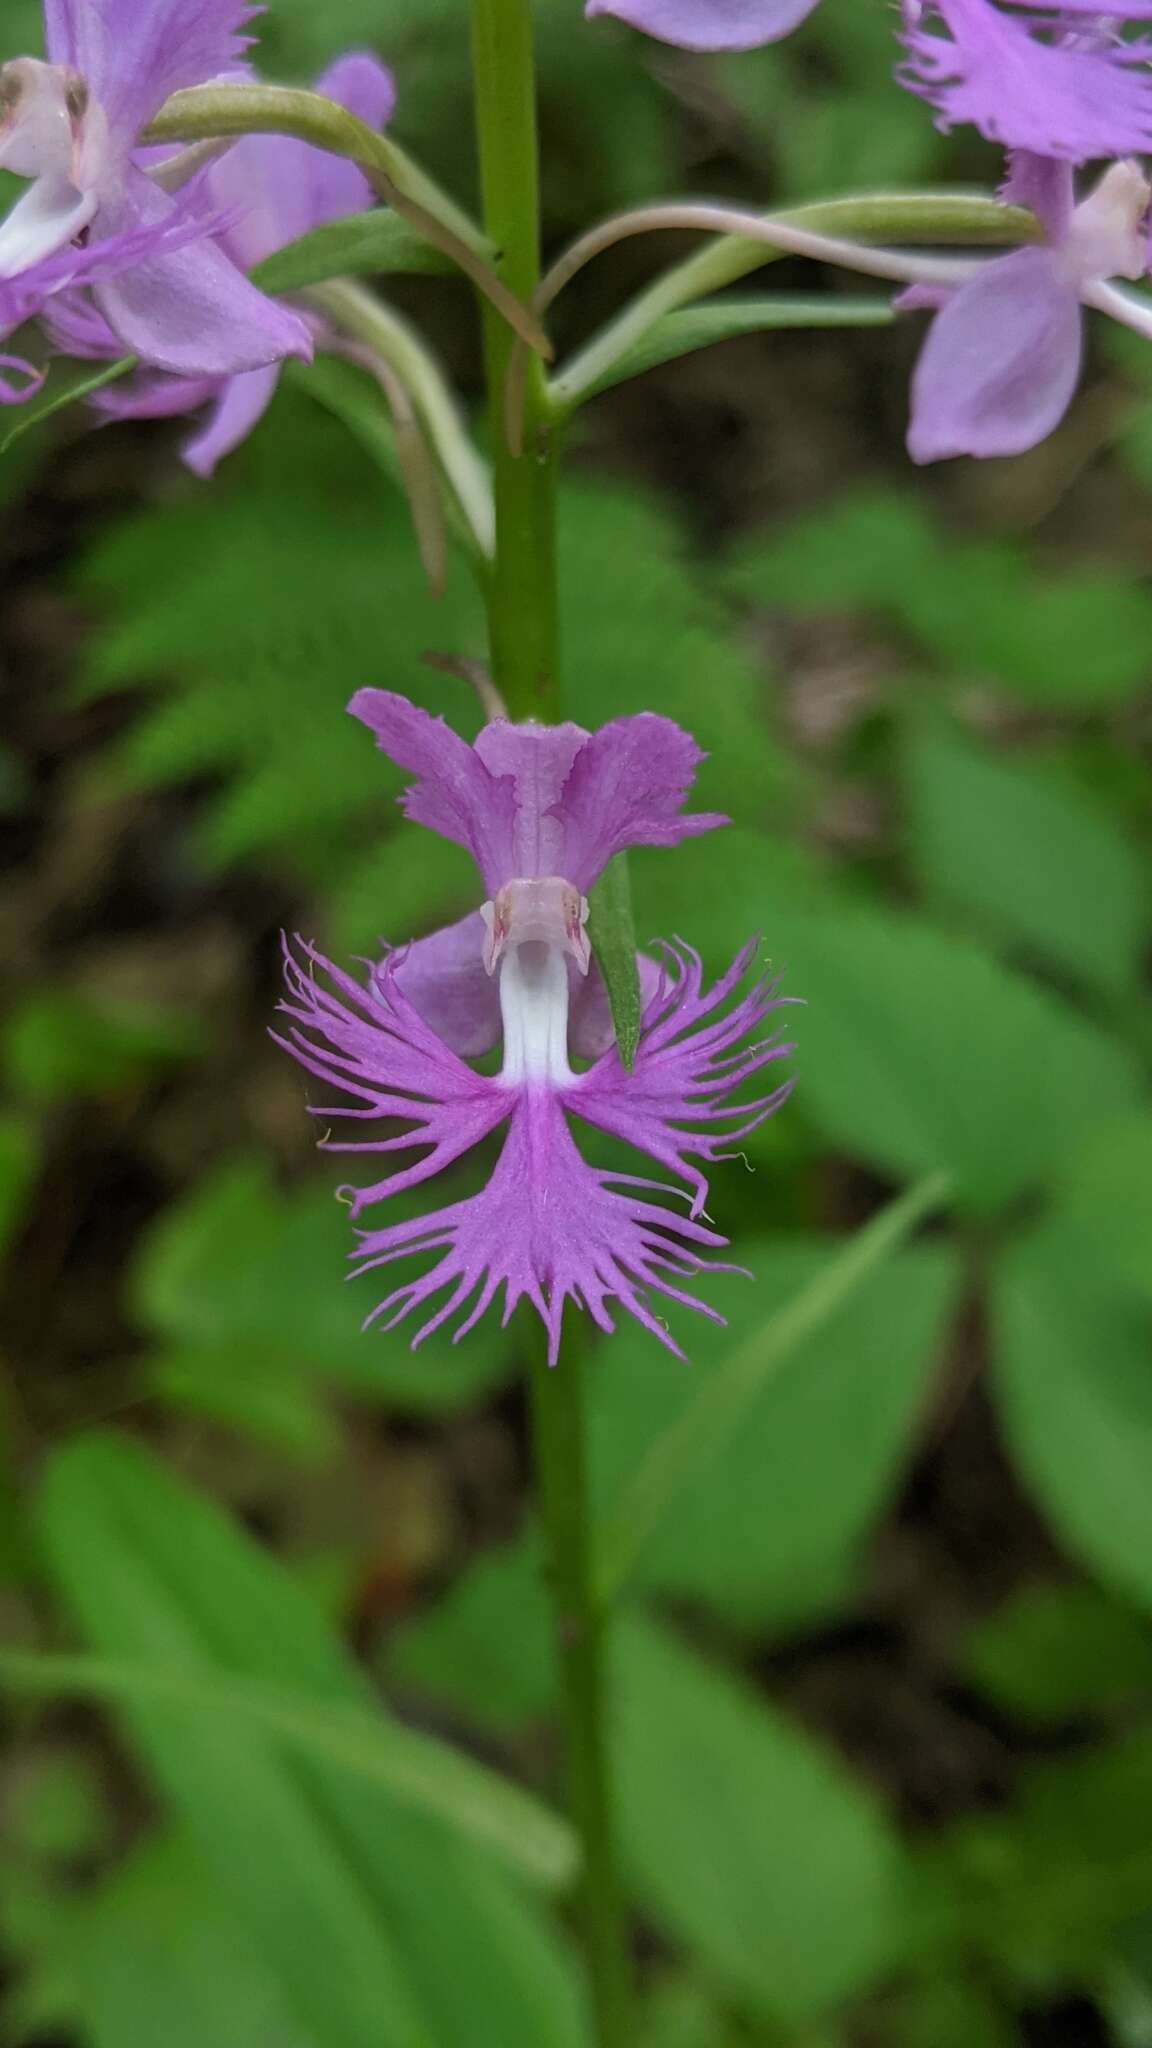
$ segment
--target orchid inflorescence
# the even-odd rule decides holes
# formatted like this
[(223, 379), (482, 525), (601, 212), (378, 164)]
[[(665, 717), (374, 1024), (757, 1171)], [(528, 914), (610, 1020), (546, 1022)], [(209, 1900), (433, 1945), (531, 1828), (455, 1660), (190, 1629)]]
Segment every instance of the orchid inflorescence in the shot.
[[(46, 60), (18, 56), (0, 68), (0, 165), (33, 181), (0, 227), (0, 335), (38, 317), (55, 351), (96, 362), (134, 357), (135, 373), (92, 395), (102, 418), (207, 412), (184, 452), (202, 474), (242, 439), (265, 410), (282, 361), (330, 348), (365, 359), (364, 339), (341, 334), (330, 310), (270, 297), (247, 278), (254, 264), (319, 225), (363, 210), (374, 196), (362, 169), (286, 134), (258, 133), (227, 144), (185, 149), (144, 144), (147, 127), (173, 92), (223, 81), (254, 83), (238, 0), (45, 0)], [(914, 460), (1017, 453), (1046, 436), (1064, 414), (1078, 379), (1083, 304), (1152, 336), (1152, 302), (1114, 280), (1140, 281), (1147, 271), (1149, 186), (1136, 158), (1152, 146), (1151, 0), (902, 0), (897, 13), (897, 81), (929, 104), (941, 129), (968, 122), (1009, 152), (1003, 197), (1034, 212), (1042, 240), (1007, 255), (964, 259), (877, 252), (857, 265), (908, 282), (896, 306), (935, 314), (913, 381), (909, 445)], [(655, 37), (695, 50), (743, 50), (784, 37), (812, 13), (819, 0), (588, 0), (587, 14), (614, 15)], [(350, 52), (316, 81), (316, 91), (378, 130), (389, 120), (396, 95), (391, 76), (373, 55)], [(0, 400), (17, 403), (38, 389), (39, 376), (18, 358), (5, 357)], [(847, 261), (843, 247), (817, 233), (807, 236), (806, 253)], [(1077, 167), (1112, 159), (1086, 195), (1075, 193)]]
[[(397, 93), (377, 56), (350, 51), (303, 93), (277, 93), (254, 74), (239, 0), (45, 0), (45, 58), (17, 56), (0, 68), (0, 166), (31, 181), (0, 227), (0, 339), (35, 319), (51, 350), (101, 367), (87, 396), (99, 418), (197, 416), (183, 456), (205, 476), (261, 419), (287, 359), (338, 353), (374, 373), (388, 405), (423, 548), (442, 493), (486, 578), (498, 528), (489, 473), (424, 340), (371, 292), (325, 271), (275, 297), (257, 281), (266, 259), (385, 200), (472, 278), (513, 329), (501, 426), (518, 461), (526, 427), (543, 436), (643, 337), (643, 300), (584, 351), (584, 372), (542, 376), (543, 318), (557, 292), (612, 239), (650, 227), (701, 228), (753, 246), (753, 262), (700, 280), (696, 296), (785, 251), (894, 280), (897, 308), (933, 316), (912, 383), (909, 449), (914, 460), (1011, 454), (1036, 445), (1063, 417), (1079, 377), (1084, 307), (1152, 336), (1152, 299), (1126, 288), (1149, 270), (1149, 186), (1139, 161), (1152, 129), (1152, 0), (902, 0), (894, 10), (897, 82), (927, 104), (941, 130), (968, 123), (1008, 153), (999, 201), (986, 200), (974, 237), (1018, 243), (1001, 254), (907, 251), (811, 219), (703, 205), (658, 206), (591, 232), (518, 299), (482, 233), (383, 137)], [(597, 732), (491, 715), (473, 746), (396, 693), (362, 688), (349, 707), (413, 781), (403, 801), (410, 819), (469, 849), (484, 897), (461, 923), (385, 953), (359, 982), (301, 943), (287, 949), (284, 1045), (340, 1101), (316, 1103), (314, 1114), (374, 1127), (371, 1137), (323, 1137), (324, 1147), (396, 1156), (394, 1169), (349, 1195), (353, 1214), (417, 1187), (498, 1132), (501, 1146), (487, 1186), (437, 1209), (359, 1234), (358, 1269), (422, 1260), (375, 1311), (387, 1327), (414, 1316), (417, 1339), (446, 1323), (463, 1335), (492, 1304), (535, 1306), (555, 1360), (568, 1301), (607, 1331), (622, 1308), (674, 1351), (666, 1304), (717, 1314), (692, 1290), (725, 1242), (707, 1217), (705, 1167), (728, 1154), (785, 1099), (787, 1082), (756, 1092), (753, 1079), (790, 1048), (761, 1028), (783, 1001), (749, 944), (711, 988), (694, 951), (678, 937), (627, 962), (640, 1021), (635, 1046), (622, 1044), (619, 1004), (588, 926), (590, 892), (610, 861), (632, 846), (669, 846), (726, 821), (681, 811), (701, 755), (686, 732), (653, 712), (616, 720)], [(750, 49), (794, 31), (819, 0), (589, 0), (586, 8), (693, 51)], [(586, 1126), (647, 1156), (671, 1182), (587, 1162), (573, 1133)], [(5, 355), (0, 400), (20, 404), (42, 385), (43, 372)], [(948, 208), (925, 194), (925, 240), (939, 243)], [(1104, 164), (1084, 191), (1076, 175), (1086, 163)], [(501, 1047), (498, 1072), (477, 1065)]]

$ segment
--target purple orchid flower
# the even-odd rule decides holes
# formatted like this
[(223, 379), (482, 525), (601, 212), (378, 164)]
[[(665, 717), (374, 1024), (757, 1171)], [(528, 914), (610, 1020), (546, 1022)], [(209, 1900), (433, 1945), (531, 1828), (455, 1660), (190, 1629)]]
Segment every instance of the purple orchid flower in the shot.
[[(363, 173), (353, 163), (294, 139), (272, 135), (251, 135), (240, 140), (203, 175), (205, 195), (229, 222), (220, 239), (225, 253), (244, 271), (313, 228), (360, 211), (372, 203), (373, 193)], [(208, 407), (207, 419), (182, 447), (183, 460), (199, 475), (209, 477), (220, 460), (242, 442), (264, 414), (274, 394), (282, 368), (278, 361), (228, 376), (177, 377), (160, 371), (145, 372), (94, 395), (93, 406), (106, 418), (154, 418), (178, 416)], [(349, 52), (337, 59), (316, 81), (315, 89), (377, 129), (387, 124), (395, 105), (393, 76), (371, 52)], [(55, 348), (74, 356), (113, 359), (124, 351), (107, 321), (84, 298), (55, 299), (45, 318)], [(314, 339), (327, 339), (320, 320), (307, 314)]]
[(745, 51), (784, 38), (814, 10), (818, 0), (587, 0), (585, 15), (610, 14), (660, 40), (694, 51)]
[[(182, 204), (150, 177), (135, 156), (139, 135), (169, 94), (235, 67), (246, 43), (239, 30), (249, 10), (231, 0), (45, 0), (46, 62), (22, 56), (0, 67), (0, 165), (34, 181), (0, 226), (0, 280), (19, 281), (24, 309), (35, 309), (60, 289), (59, 256), (82, 236), (90, 256), (85, 277), (99, 311), (122, 352), (177, 374), (219, 376), (249, 371), (291, 355), (311, 356), (311, 332), (298, 314), (261, 294), (213, 238), (214, 220), (206, 217), (199, 233), (174, 244), (171, 229)], [(124, 236), (140, 237), (135, 261), (123, 264)]]
[(1152, 0), (1006, 0), (903, 0), (905, 60), (899, 74), (902, 83), (929, 102), (942, 129), (969, 122), (995, 142), (1076, 163), (1142, 152), (1152, 147), (1152, 43), (1146, 35), (1128, 39), (1118, 32), (1121, 23), (1152, 19)]
[[(1034, 446), (1055, 428), (1071, 400), (1081, 371), (1083, 306), (1088, 304), (1132, 325), (1140, 310), (1109, 279), (1141, 277), (1148, 265), (1147, 216), (1152, 190), (1135, 162), (1112, 164), (1086, 199), (1074, 205), (1072, 166), (1065, 162), (1018, 153), (1003, 197), (1031, 207), (1047, 231), (1044, 246), (1023, 248), (985, 262), (958, 288), (914, 286), (900, 301), (903, 307), (928, 305), (937, 312), (913, 376), (909, 452), (919, 464), (962, 454), (984, 457), (1017, 454)], [(1143, 306), (1144, 325), (1152, 325), (1152, 303)]]
[[(423, 1155), (367, 1187), (347, 1190), (353, 1214), (428, 1179), (506, 1124), (500, 1157), (484, 1191), (418, 1218), (359, 1233), (357, 1272), (438, 1253), (430, 1268), (396, 1286), (368, 1319), (390, 1330), (415, 1310), (431, 1309), (413, 1344), (456, 1317), (456, 1340), (473, 1327), (503, 1289), (504, 1322), (525, 1297), (543, 1320), (555, 1364), (565, 1301), (584, 1306), (601, 1329), (611, 1332), (613, 1300), (681, 1356), (651, 1297), (663, 1297), (724, 1320), (680, 1283), (705, 1269), (734, 1270), (707, 1257), (727, 1242), (701, 1220), (708, 1189), (698, 1162), (714, 1162), (783, 1102), (789, 1083), (742, 1105), (729, 1099), (743, 1081), (791, 1049), (777, 1038), (743, 1043), (782, 999), (764, 978), (738, 994), (756, 950), (750, 943), (713, 987), (705, 990), (698, 956), (678, 942), (643, 968), (644, 1022), (634, 1068), (626, 1072), (615, 1048), (603, 986), (589, 951), (587, 892), (612, 855), (634, 844), (668, 846), (727, 822), (717, 815), (680, 812), (702, 754), (686, 732), (655, 713), (623, 717), (591, 734), (578, 727), (491, 722), (471, 747), (444, 724), (393, 693), (363, 689), (348, 708), (374, 731), (383, 751), (417, 778), (401, 800), (407, 815), (472, 852), (489, 896), (480, 911), (371, 967), (365, 987), (307, 947), (286, 953), (288, 1033), (279, 1040), (310, 1073), (353, 1099), (353, 1108), (313, 1107), (315, 1116), (404, 1120), (411, 1129), (363, 1142), (322, 1140), (328, 1149)], [(667, 1183), (591, 1166), (577, 1149), (568, 1118), (575, 1117), (643, 1150), (686, 1183), (687, 1214), (651, 1198), (679, 1192)], [(503, 1040), (503, 1068), (492, 1078), (466, 1063)]]

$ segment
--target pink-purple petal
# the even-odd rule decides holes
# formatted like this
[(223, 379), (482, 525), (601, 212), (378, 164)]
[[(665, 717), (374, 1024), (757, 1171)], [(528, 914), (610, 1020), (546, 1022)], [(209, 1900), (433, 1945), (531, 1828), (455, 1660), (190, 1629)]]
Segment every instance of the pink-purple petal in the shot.
[[(1108, 15), (1143, 14), (1145, 8), (1101, 7), (1095, 17), (1100, 34), (1059, 35), (1060, 6), (1034, 14), (1028, 6), (1006, 14), (993, 0), (928, 0), (924, 6), (905, 7), (903, 83), (929, 101), (942, 129), (969, 122), (994, 141), (1075, 163), (1152, 149), (1152, 44), (1145, 36), (1127, 41), (1108, 34)], [(926, 22), (935, 22), (947, 32), (941, 35)]]
[(491, 895), (510, 877), (515, 817), (515, 791), (512, 778), (493, 779), (477, 750), (455, 733), (442, 717), (434, 717), (394, 692), (363, 688), (352, 697), (347, 710), (375, 733), (378, 745), (396, 764), (417, 777), (399, 800), (406, 816), (471, 851)]
[(497, 1044), (502, 1030), (498, 981), (486, 971), (483, 962), (485, 927), (478, 910), (410, 945), (393, 955), (395, 984), (417, 1012), (451, 1050), (467, 1058), (479, 1057)]
[(250, 40), (241, 31), (256, 10), (240, 0), (45, 0), (45, 28), (47, 53), (51, 62), (71, 65), (85, 77), (93, 99), (101, 104), (113, 134), (131, 141), (172, 92), (211, 80), (238, 65)]
[[(310, 360), (314, 344), (308, 324), (289, 308), (263, 295), (214, 241), (203, 237), (173, 251), (145, 257), (113, 276), (92, 280), (97, 306), (119, 340), (146, 363), (182, 376), (228, 376), (292, 356)], [(130, 171), (121, 217), (159, 226), (176, 210), (173, 201), (155, 188), (141, 171)]]
[(728, 822), (721, 814), (680, 814), (703, 754), (689, 734), (664, 716), (646, 712), (614, 720), (590, 735), (575, 757), (554, 813), (563, 827), (564, 865), (562, 872), (577, 887), (587, 892), (612, 856), (633, 845), (669, 846)]
[(762, 977), (734, 1001), (755, 957), (756, 946), (750, 943), (721, 979), (705, 990), (699, 956), (683, 944), (666, 948), (661, 983), (646, 1006), (643, 1031), (632, 1072), (626, 1072), (614, 1047), (577, 1081), (565, 1099), (579, 1117), (628, 1141), (680, 1175), (692, 1190), (692, 1215), (699, 1215), (707, 1196), (707, 1180), (692, 1159), (711, 1163), (730, 1155), (732, 1145), (755, 1128), (787, 1098), (790, 1080), (751, 1100), (732, 1101), (733, 1090), (771, 1062), (787, 1056), (794, 1048), (778, 1034), (746, 1043), (784, 1001), (774, 982)]
[[(399, 984), (405, 955), (390, 955), (364, 986), (308, 948), (286, 950), (285, 1030), (279, 1039), (322, 1087), (311, 1111), (326, 1124), (347, 1116), (357, 1134), (323, 1139), (325, 1149), (383, 1155), (392, 1164), (381, 1180), (344, 1191), (354, 1214), (426, 1180), (510, 1119), (500, 1158), (484, 1191), (427, 1215), (363, 1233), (355, 1257), (361, 1270), (383, 1269), (419, 1256), (422, 1269), (388, 1292), (371, 1319), (388, 1328), (416, 1315), (415, 1343), (447, 1321), (461, 1337), (499, 1298), (505, 1320), (519, 1300), (531, 1301), (548, 1331), (550, 1361), (557, 1357), (565, 1302), (586, 1309), (600, 1328), (611, 1331), (618, 1306), (679, 1355), (660, 1312), (668, 1300), (721, 1319), (689, 1286), (726, 1241), (698, 1219), (707, 1189), (692, 1160), (716, 1159), (783, 1099), (784, 1088), (734, 1104), (731, 1093), (784, 1050), (776, 1039), (746, 1042), (778, 1000), (763, 980), (742, 996), (737, 992), (756, 949), (748, 947), (713, 988), (705, 991), (698, 959), (683, 947), (670, 952), (646, 1011), (636, 1072), (626, 1075), (614, 1053), (563, 1086), (517, 1085), (480, 1075), (451, 1050)], [(691, 1213), (648, 1196), (676, 1196), (664, 1183), (600, 1170), (582, 1158), (567, 1126), (566, 1110), (639, 1146), (686, 1179), (694, 1199)], [(472, 938), (463, 926), (453, 928), (449, 950), (469, 959)]]
[(1076, 289), (1060, 278), (1050, 250), (1024, 249), (991, 261), (947, 303), (934, 319), (914, 373), (908, 447), (915, 462), (922, 463), (964, 454), (981, 457), (1013, 455), (1036, 445), (1058, 424), (1072, 398), (1079, 375), (1082, 344), (1082, 314)]
[(609, 14), (665, 42), (695, 51), (742, 51), (775, 41), (792, 32), (813, 10), (818, 0), (587, 0), (586, 15)]
[(563, 828), (555, 812), (573, 764), (589, 737), (585, 729), (569, 722), (549, 727), (535, 722), (516, 723), (503, 719), (487, 723), (476, 739), (476, 752), (493, 778), (510, 780), (514, 801), (514, 823), (507, 876), (568, 875)]
[(241, 444), (266, 412), (275, 393), (280, 375), (280, 365), (275, 363), (238, 374), (226, 380), (212, 400), (208, 417), (183, 443), (181, 453), (186, 465), (201, 478), (210, 478), (221, 459)]
[(433, 1264), (386, 1295), (369, 1320), (390, 1329), (414, 1314), (421, 1316), (412, 1345), (455, 1318), (454, 1338), (459, 1339), (499, 1297), (505, 1323), (519, 1300), (530, 1301), (547, 1329), (549, 1365), (557, 1364), (565, 1303), (585, 1309), (603, 1332), (614, 1330), (613, 1309), (624, 1309), (676, 1356), (684, 1356), (659, 1311), (670, 1300), (722, 1322), (715, 1309), (679, 1283), (709, 1269), (708, 1252), (724, 1248), (727, 1240), (676, 1210), (636, 1196), (631, 1182), (589, 1166), (577, 1150), (558, 1100), (544, 1090), (515, 1095), (513, 1116), (500, 1158), (485, 1190), (422, 1219), (362, 1234), (355, 1256), (359, 1273), (384, 1268), (415, 1255), (439, 1254)]

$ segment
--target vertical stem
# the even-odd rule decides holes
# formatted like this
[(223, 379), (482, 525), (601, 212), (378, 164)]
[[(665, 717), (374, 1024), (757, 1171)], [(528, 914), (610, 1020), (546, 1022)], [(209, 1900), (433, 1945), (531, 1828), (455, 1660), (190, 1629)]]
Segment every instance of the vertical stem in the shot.
[[(497, 536), (496, 561), (489, 596), (490, 648), (495, 681), (513, 717), (549, 719), (557, 712), (555, 513), (552, 432), (543, 403), (544, 370), (534, 355), (528, 369), (522, 454), (514, 456), (507, 446), (502, 402), (513, 335), (499, 315), (484, 306), (485, 351), (491, 425)], [(499, 275), (518, 296), (530, 299), (540, 277), (539, 196), (532, 0), (472, 0), (475, 96), (486, 229), (499, 253)]]
[[(527, 1350), (536, 1471), (557, 1639), (569, 1808), (582, 1844), (582, 1869), (575, 1904), (589, 1975), (599, 2048), (631, 2048), (628, 1936), (615, 1859), (603, 1701), (604, 1619), (593, 1593), (583, 1408), (583, 1362), (578, 1344), (569, 1343), (558, 1366), (550, 1371), (536, 1342)], [(485, 350), (492, 435), (497, 548), (488, 594), (493, 677), (513, 717), (547, 719), (558, 716), (554, 454), (543, 402), (543, 366), (534, 357), (528, 369), (523, 454), (514, 457), (505, 439), (503, 400), (512, 336), (502, 321), (485, 306)], [(540, 225), (532, 0), (471, 0), (476, 105), (486, 229), (499, 253), (500, 276), (519, 297), (531, 298), (540, 276)]]
[(584, 1360), (580, 1341), (570, 1341), (556, 1369), (547, 1368), (538, 1346), (530, 1357), (530, 1392), (539, 1505), (547, 1539), (549, 1576), (560, 1676), (569, 1807), (581, 1841), (582, 1865), (575, 1902), (595, 2011), (599, 2048), (630, 2048), (634, 2037), (629, 2021), (631, 1994), (627, 1925), (616, 1862), (604, 1710), (605, 1615), (593, 1595), (583, 1405)]

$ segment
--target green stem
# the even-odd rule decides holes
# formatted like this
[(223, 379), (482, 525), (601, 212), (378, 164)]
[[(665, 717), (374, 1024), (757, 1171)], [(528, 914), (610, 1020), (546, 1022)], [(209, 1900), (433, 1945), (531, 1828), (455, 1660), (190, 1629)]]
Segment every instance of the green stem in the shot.
[(583, 1403), (584, 1362), (580, 1342), (572, 1341), (557, 1368), (549, 1370), (538, 1350), (531, 1359), (530, 1394), (539, 1503), (547, 1540), (549, 1581), (559, 1664), (569, 1810), (581, 1842), (581, 1865), (574, 1901), (589, 1974), (599, 2048), (631, 2048), (631, 1975), (625, 1914), (616, 1860), (603, 1703), (606, 1611), (593, 1599)]
[[(489, 602), (490, 645), (494, 679), (513, 717), (550, 719), (558, 713), (554, 452), (541, 363), (534, 356), (527, 371), (522, 450), (512, 453), (504, 425), (504, 396), (513, 338), (506, 324), (485, 305), (484, 319), (498, 546)], [(475, 94), (486, 230), (497, 252), (497, 274), (516, 298), (528, 302), (540, 278), (538, 158), (531, 0), (472, 0)]]
[[(604, 1614), (594, 1600), (584, 1421), (584, 1364), (578, 1343), (568, 1343), (558, 1367), (549, 1370), (535, 1342), (528, 1352), (535, 1463), (557, 1645), (569, 1810), (581, 1843), (581, 1866), (574, 1903), (587, 1966), (599, 2048), (631, 2048), (629, 1934), (616, 1865), (604, 1714)], [(547, 418), (542, 366), (533, 360), (526, 376), (523, 447), (514, 454), (504, 433), (505, 393), (513, 336), (485, 307), (485, 338), (496, 518), (496, 550), (488, 587), (491, 662), (494, 680), (513, 718), (558, 716), (554, 447)], [(475, 93), (486, 231), (497, 254), (498, 276), (515, 297), (528, 302), (540, 278), (540, 227), (532, 0), (471, 0)]]

